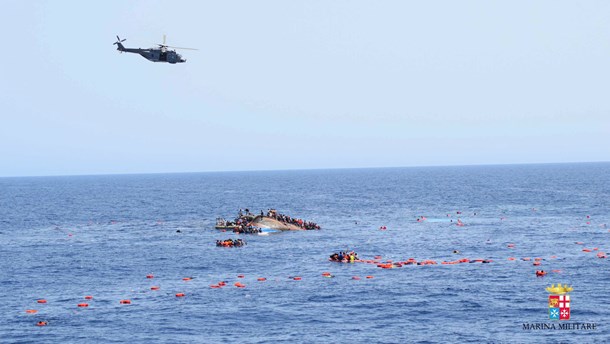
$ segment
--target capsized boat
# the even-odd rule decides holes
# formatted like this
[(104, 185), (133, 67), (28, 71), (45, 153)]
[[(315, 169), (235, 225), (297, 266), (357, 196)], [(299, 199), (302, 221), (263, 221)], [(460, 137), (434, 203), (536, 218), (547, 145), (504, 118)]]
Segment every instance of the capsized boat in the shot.
[(223, 218), (217, 218), (215, 229), (228, 229), (236, 231), (245, 230), (249, 228), (258, 228), (261, 232), (284, 231), (320, 229), (320, 226), (313, 222), (291, 217), (283, 214), (278, 213), (275, 209), (271, 209), (265, 214), (261, 211), (260, 215), (251, 214), (247, 208), (245, 213), (240, 210), (237, 218), (233, 221), (228, 221)]

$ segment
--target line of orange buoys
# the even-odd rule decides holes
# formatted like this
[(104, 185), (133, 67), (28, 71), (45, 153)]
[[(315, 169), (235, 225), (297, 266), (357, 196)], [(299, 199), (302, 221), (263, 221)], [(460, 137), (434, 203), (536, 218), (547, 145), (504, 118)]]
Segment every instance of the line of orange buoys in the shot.
[[(402, 267), (406, 265), (420, 265), (418, 266), (427, 265), (437, 265), (439, 264), (436, 260), (427, 259), (419, 261), (414, 258), (410, 258), (406, 260), (402, 261), (398, 261), (386, 260), (385, 262), (381, 262), (381, 256), (375, 256), (375, 259), (371, 260), (363, 259), (356, 261), (356, 262), (368, 264), (373, 264), (380, 268), (385, 269), (397, 268)], [(483, 259), (479, 258), (475, 259), (462, 258), (457, 260), (449, 261), (442, 261), (440, 264), (443, 265), (452, 265), (466, 263), (490, 263), (494, 261), (490, 259)]]
[[(220, 289), (226, 286), (228, 282), (226, 281), (221, 281), (216, 284), (210, 285), (210, 288), (216, 289)], [(118, 304), (125, 305), (132, 305), (132, 300), (128, 299), (121, 299)], [(233, 284), (237, 288), (246, 288), (246, 284), (238, 281)], [(77, 304), (77, 307), (82, 308), (89, 308), (90, 304), (82, 302)], [(303, 279), (301, 276), (289, 276), (289, 280), (300, 281)], [(32, 309), (26, 309), (25, 314), (34, 314), (38, 313), (38, 310)], [(183, 298), (187, 294), (183, 292), (179, 292), (174, 294), (176, 298)], [(40, 321), (35, 325), (40, 326), (44, 326), (48, 325), (48, 321)], [(329, 272), (324, 272), (320, 275), (324, 277), (335, 277)], [(36, 302), (40, 304), (46, 304), (48, 303), (46, 299), (37, 299)], [(267, 277), (259, 277), (255, 280), (262, 282), (267, 281)], [(160, 290), (160, 286), (152, 285), (149, 290)], [(91, 295), (86, 295), (83, 299), (92, 300), (95, 298)], [(184, 277), (182, 281), (189, 281), (193, 280), (193, 277)], [(360, 276), (352, 276), (351, 280), (360, 280)], [(246, 276), (242, 274), (235, 276), (240, 279), (244, 279)], [(373, 279), (374, 275), (367, 275), (365, 279)], [(151, 275), (146, 275), (146, 278), (151, 279)]]

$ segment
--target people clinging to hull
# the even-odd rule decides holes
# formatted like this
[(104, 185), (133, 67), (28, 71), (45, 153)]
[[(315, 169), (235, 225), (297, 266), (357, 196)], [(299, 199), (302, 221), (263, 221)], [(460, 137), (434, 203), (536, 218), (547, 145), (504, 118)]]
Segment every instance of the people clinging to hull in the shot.
[(263, 231), (259, 228), (251, 225), (246, 226), (242, 224), (233, 230), (235, 233), (244, 234), (257, 234), (262, 232)]
[(295, 225), (307, 230), (319, 230), (320, 226), (315, 223), (315, 222), (303, 220), (304, 219), (293, 218), (289, 216), (279, 213), (275, 209), (271, 209), (267, 211), (267, 216), (284, 223)]

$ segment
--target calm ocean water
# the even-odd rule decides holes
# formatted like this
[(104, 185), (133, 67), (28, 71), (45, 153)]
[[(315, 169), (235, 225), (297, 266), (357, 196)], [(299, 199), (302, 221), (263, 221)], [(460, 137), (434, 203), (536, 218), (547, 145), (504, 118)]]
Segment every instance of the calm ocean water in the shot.
[[(596, 252), (610, 252), (610, 163), (256, 172), (25, 178), (0, 178), (0, 341), (48, 343), (98, 342), (179, 343), (294, 343), (352, 342), (359, 343), (451, 342), (606, 342), (610, 339), (608, 289), (610, 285), (609, 260), (596, 258)], [(266, 236), (240, 235), (248, 244), (242, 248), (216, 248), (214, 240), (239, 236), (214, 230), (214, 218), (234, 216), (240, 207), (256, 211), (272, 209), (319, 223), (323, 230), (288, 232)], [(561, 282), (573, 286), (571, 319), (561, 323), (596, 323), (597, 330), (523, 330), (523, 323), (550, 323), (545, 287)], [(340, 264), (327, 261), (332, 252), (355, 249), (361, 258), (403, 261), (409, 258), (437, 260), (439, 265), (380, 269), (374, 264)], [(492, 263), (439, 264), (460, 258), (493, 259)], [(520, 258), (544, 258), (539, 267)], [(229, 285), (215, 290), (209, 286), (223, 280)], [(550, 272), (546, 277), (535, 277), (537, 268)], [(451, 222), (459, 218), (466, 224), (461, 228)], [(132, 305), (121, 305), (120, 299), (131, 299)], [(323, 278), (322, 272), (331, 272), (335, 278)], [(232, 285), (239, 281), (247, 286), (240, 289)], [(90, 303), (88, 308), (76, 307), (81, 302)], [(48, 321), (48, 326), (36, 326), (38, 321)], [(428, 219), (420, 224), (416, 219), (422, 215)], [(582, 252), (585, 247), (599, 251)]]

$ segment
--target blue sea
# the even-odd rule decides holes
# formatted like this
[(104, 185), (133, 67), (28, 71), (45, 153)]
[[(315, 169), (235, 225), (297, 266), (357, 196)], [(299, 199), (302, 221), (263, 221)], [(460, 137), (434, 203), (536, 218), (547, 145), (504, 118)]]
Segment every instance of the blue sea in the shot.
[[(0, 178), (0, 342), (15, 343), (354, 343), (607, 342), (610, 338), (608, 290), (610, 286), (609, 259), (597, 258), (598, 253), (610, 251), (610, 163), (558, 164), (208, 173)], [(266, 235), (240, 235), (213, 229), (217, 217), (233, 218), (241, 207), (257, 213), (272, 208), (291, 216), (316, 222), (323, 228), (318, 231), (297, 231)], [(570, 320), (550, 321), (547, 287), (558, 283), (572, 285)], [(333, 252), (355, 250), (361, 259), (398, 262), (409, 259), (437, 261), (437, 265), (406, 265), (386, 270), (369, 263), (340, 264), (327, 260)], [(595, 329), (524, 329), (524, 324), (582, 324), (595, 324)], [(215, 240), (240, 237), (248, 243), (244, 248), (219, 248)], [(461, 259), (487, 259), (491, 263), (440, 264)], [(224, 288), (210, 288), (221, 280), (228, 282)], [(535, 270), (546, 270), (547, 276), (536, 277)], [(540, 258), (541, 266), (533, 266), (534, 258)], [(456, 226), (458, 217), (465, 226)], [(132, 304), (118, 303), (127, 298)], [(321, 276), (330, 271), (332, 278)]]

